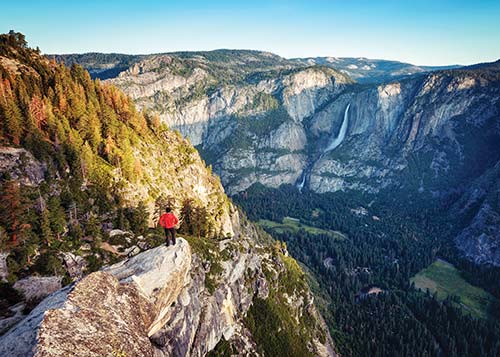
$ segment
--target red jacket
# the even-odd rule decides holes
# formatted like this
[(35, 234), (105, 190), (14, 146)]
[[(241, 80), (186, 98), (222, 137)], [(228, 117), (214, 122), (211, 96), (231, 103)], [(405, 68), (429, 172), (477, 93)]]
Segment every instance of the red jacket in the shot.
[(172, 213), (165, 213), (161, 215), (159, 222), (160, 225), (165, 228), (172, 228), (176, 225), (177, 225), (179, 221), (177, 217)]

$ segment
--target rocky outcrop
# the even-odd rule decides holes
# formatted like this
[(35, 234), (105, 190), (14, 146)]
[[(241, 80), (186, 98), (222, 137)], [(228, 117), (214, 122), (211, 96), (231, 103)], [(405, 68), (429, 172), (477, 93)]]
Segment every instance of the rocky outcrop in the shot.
[(125, 353), (128, 355), (153, 356), (155, 348), (148, 338), (169, 318), (168, 310), (184, 285), (191, 263), (191, 253), (188, 243), (180, 238), (178, 244), (171, 248), (161, 246), (95, 273), (89, 275), (73, 285), (68, 286), (48, 297), (21, 322), (0, 339), (0, 354), (12, 356), (65, 356), (75, 354), (89, 356), (116, 355)]
[(104, 271), (113, 275), (122, 283), (133, 283), (138, 286), (139, 290), (154, 304), (154, 318), (147, 332), (148, 336), (152, 335), (162, 327), (168, 319), (168, 311), (172, 302), (174, 302), (182, 288), (185, 284), (185, 280), (191, 268), (191, 251), (188, 243), (180, 237), (176, 246), (171, 248), (163, 246), (142, 253), (127, 260), (104, 269)]
[[(316, 325), (307, 327), (314, 339), (307, 342), (314, 354), (324, 356), (334, 356), (333, 344), (320, 315), (316, 312), (311, 293), (306, 289), (295, 289), (289, 294), (280, 285), (280, 274), (288, 274), (285, 266), (278, 256), (257, 245), (250, 237), (255, 234), (253, 226), (243, 222), (236, 238), (230, 238), (219, 242), (208, 240), (198, 241), (192, 255), (189, 244), (180, 237), (176, 246), (168, 247), (162, 246), (149, 250), (92, 274), (50, 295), (21, 322), (0, 338), (0, 355), (19, 356), (65, 356), (75, 354), (89, 356), (116, 355), (151, 356), (202, 356), (214, 348), (223, 337), (243, 355), (260, 355), (259, 346), (245, 324), (245, 317), (255, 298), (270, 299), (270, 290), (276, 296), (282, 296), (282, 303), (287, 304), (291, 314), (299, 321), (304, 316), (311, 316)], [(265, 272), (274, 272), (267, 277)]]
[[(202, 255), (194, 254), (191, 276), (173, 307), (171, 319), (151, 338), (164, 356), (202, 356), (216, 347), (222, 338), (236, 348), (240, 355), (258, 355), (262, 352), (245, 324), (245, 317), (255, 298), (270, 299), (270, 289), (274, 295), (282, 297), (281, 303), (286, 304), (291, 315), (296, 315), (299, 321), (306, 315), (311, 315), (316, 325), (310, 326), (313, 336), (323, 332), (327, 338), (322, 343), (318, 341), (309, 341), (311, 352), (317, 355), (326, 356), (335, 355), (332, 341), (320, 316), (315, 310), (311, 293), (307, 290), (294, 290), (294, 298), (285, 299), (286, 293), (284, 287), (279, 286), (280, 275), (288, 273), (282, 261), (273, 254), (265, 253), (264, 247), (255, 244), (255, 240), (247, 238), (255, 234), (252, 227), (246, 223), (241, 223), (242, 230), (236, 238), (220, 241), (216, 249), (228, 257), (217, 256), (218, 262)], [(266, 276), (265, 271), (274, 273), (275, 275)], [(214, 276), (214, 268), (221, 271)]]
[(44, 180), (45, 170), (45, 166), (34, 158), (30, 152), (24, 149), (11, 147), (0, 147), (0, 173), (8, 172), (11, 178), (24, 185), (31, 186), (37, 186)]
[(26, 301), (39, 301), (54, 292), (62, 288), (62, 277), (60, 276), (45, 277), (32, 276), (18, 280), (12, 287), (22, 293)]
[(68, 294), (63, 304), (57, 308), (46, 311), (38, 331), (34, 348), (34, 356), (65, 356), (75, 353), (79, 355), (93, 356), (114, 355), (119, 354), (153, 356), (154, 350), (146, 334), (154, 316), (153, 306), (137, 287), (131, 284), (120, 284), (116, 278), (103, 272), (97, 272), (90, 275), (77, 284)]
[(65, 267), (71, 279), (75, 280), (83, 277), (87, 266), (87, 264), (84, 258), (78, 255), (74, 254), (70, 252), (64, 252), (60, 255), (62, 255), (62, 259)]

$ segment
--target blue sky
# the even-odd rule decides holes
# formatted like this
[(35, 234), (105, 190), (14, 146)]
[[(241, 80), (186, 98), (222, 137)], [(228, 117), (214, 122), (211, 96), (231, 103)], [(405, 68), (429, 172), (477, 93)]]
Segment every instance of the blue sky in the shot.
[(0, 32), (14, 29), (25, 34), (31, 46), (39, 46), (44, 53), (116, 52), (123, 53), (152, 53), (185, 50), (206, 50), (222, 48), (256, 49), (270, 51), (285, 57), (303, 57), (326, 56), (379, 58), (399, 60), (421, 65), (466, 64), (497, 60), (500, 56), (500, 0), (463, 1), (459, 0), (414, 0), (386, 1), (368, 0), (250, 1), (172, 1), (166, 0), (132, 1), (128, 0), (44, 1), (2, 1), (0, 16)]

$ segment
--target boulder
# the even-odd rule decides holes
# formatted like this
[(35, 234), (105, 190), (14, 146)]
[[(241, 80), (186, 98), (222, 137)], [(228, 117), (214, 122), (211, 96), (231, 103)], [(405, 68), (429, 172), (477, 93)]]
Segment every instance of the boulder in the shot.
[(86, 262), (84, 258), (79, 256), (72, 253), (66, 252), (62, 254), (64, 264), (68, 273), (73, 280), (79, 279), (83, 276), (86, 269)]
[(136, 255), (140, 253), (141, 251), (141, 249), (137, 246), (135, 245), (131, 247), (126, 249), (124, 252), (128, 257), (131, 257)]
[(9, 173), (10, 177), (21, 184), (29, 186), (38, 186), (44, 179), (44, 174), (46, 169), (46, 165), (41, 163), (37, 160), (34, 157), (30, 152), (22, 148), (6, 147), (0, 146), (0, 173)]
[(42, 276), (31, 276), (18, 280), (12, 287), (17, 290), (23, 294), (26, 301), (39, 301), (44, 298), (56, 291), (62, 289), (62, 277), (60, 276), (40, 277)]
[(113, 237), (117, 235), (125, 235), (130, 234), (132, 233), (128, 232), (118, 229), (114, 229), (110, 231), (109, 234), (110, 237)]
[(0, 356), (67, 356), (71, 355), (98, 356), (154, 356), (155, 348), (148, 337), (161, 328), (170, 316), (169, 312), (171, 304), (176, 300), (183, 287), (191, 265), (191, 252), (188, 243), (180, 237), (174, 247), (161, 246), (142, 253), (126, 260), (89, 275), (79, 281), (60, 290), (48, 297), (21, 322), (0, 338)]

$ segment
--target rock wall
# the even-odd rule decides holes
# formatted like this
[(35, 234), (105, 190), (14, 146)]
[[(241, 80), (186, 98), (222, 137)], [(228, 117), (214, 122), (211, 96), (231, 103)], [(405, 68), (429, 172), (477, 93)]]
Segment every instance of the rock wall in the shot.
[(500, 206), (500, 160), (496, 165), (478, 178), (464, 193), (452, 209), (452, 214), (460, 219), (461, 226), (461, 230), (455, 239), (458, 248), (470, 259), (479, 264), (491, 264), (496, 266), (500, 266), (500, 214), (498, 210)]
[[(450, 174), (447, 170), (458, 160), (458, 166), (466, 164), (464, 153), (475, 149), (460, 137), (465, 127), (482, 127), (498, 115), (500, 99), (498, 72), (469, 71), (446, 71), (411, 77), (397, 82), (354, 87), (348, 78), (330, 68), (318, 67), (299, 68), (287, 73), (275, 73), (258, 80), (248, 79), (230, 84), (220, 85), (211, 93), (192, 96), (193, 88), (209, 81), (208, 77), (198, 76), (196, 70), (183, 79), (192, 82), (184, 87), (171, 84), (158, 88), (158, 81), (147, 82), (146, 77), (153, 75), (150, 68), (156, 68), (154, 73), (170, 73), (168, 67), (159, 70), (155, 60), (144, 59), (144, 71), (128, 71), (112, 81), (132, 96), (139, 105), (155, 110), (168, 125), (179, 130), (201, 149), (202, 155), (220, 176), (227, 191), (231, 194), (244, 190), (256, 181), (273, 188), (283, 184), (296, 184), (305, 175), (305, 187), (318, 192), (329, 192), (348, 189), (376, 192), (388, 186), (398, 186), (401, 182), (401, 173), (409, 167), (408, 158), (415, 155), (433, 155), (425, 168), (435, 176)], [(350, 105), (348, 126), (344, 143), (325, 155), (324, 150), (330, 140), (338, 134), (346, 105)], [(277, 105), (269, 109), (258, 97), (269, 96)], [(148, 96), (134, 89), (136, 84), (152, 92)], [(169, 93), (166, 97), (152, 94), (155, 90), (159, 93)], [(500, 136), (497, 127), (495, 135)], [(211, 68), (208, 62), (207, 71)]]

